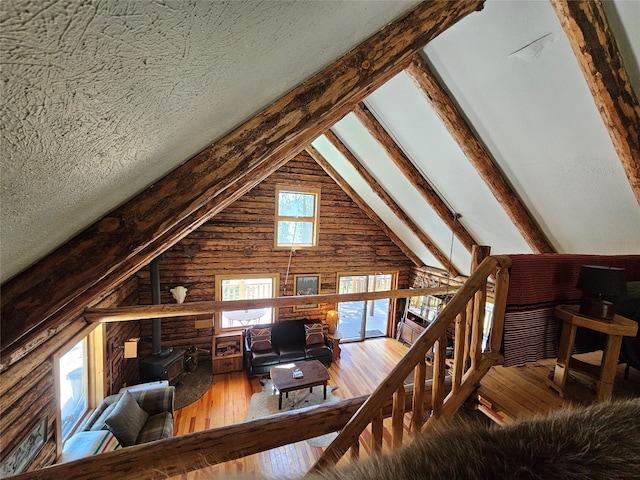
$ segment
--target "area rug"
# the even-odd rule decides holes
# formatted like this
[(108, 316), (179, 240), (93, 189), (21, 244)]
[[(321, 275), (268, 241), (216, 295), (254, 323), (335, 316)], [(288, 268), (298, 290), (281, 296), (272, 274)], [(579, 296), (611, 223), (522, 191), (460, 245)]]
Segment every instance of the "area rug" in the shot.
[(213, 379), (212, 368), (211, 363), (201, 361), (193, 371), (185, 373), (176, 384), (176, 388), (174, 402), (174, 408), (177, 410), (185, 407), (199, 400), (210, 387)]
[[(290, 392), (287, 399), (283, 394), (282, 405), (282, 409), (278, 410), (278, 393), (274, 390), (273, 383), (268, 379), (260, 381), (263, 386), (262, 392), (252, 394), (250, 405), (244, 421), (248, 421), (269, 416), (288, 411), (314, 406), (339, 402), (341, 399), (331, 393), (338, 387), (327, 386), (327, 398), (323, 400), (323, 388), (319, 386), (314, 387), (311, 393), (308, 388)], [(338, 433), (330, 433), (325, 435), (306, 440), (311, 446), (322, 447), (328, 446), (336, 437)]]

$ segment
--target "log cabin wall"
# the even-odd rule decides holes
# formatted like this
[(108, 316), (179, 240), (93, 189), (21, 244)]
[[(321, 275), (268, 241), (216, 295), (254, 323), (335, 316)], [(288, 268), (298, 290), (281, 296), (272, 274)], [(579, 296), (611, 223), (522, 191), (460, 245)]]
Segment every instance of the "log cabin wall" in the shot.
[[(292, 295), (294, 275), (320, 275), (320, 293), (337, 293), (337, 273), (365, 273), (398, 272), (398, 288), (407, 288), (412, 263), (381, 230), (342, 190), (307, 153), (301, 153), (205, 224), (167, 251), (160, 265), (162, 303), (175, 303), (169, 290), (180, 284), (188, 288), (185, 302), (215, 300), (215, 275), (279, 273), (279, 295)], [(276, 185), (320, 189), (320, 211), (318, 244), (316, 248), (298, 249), (293, 252), (286, 284), (285, 279), (291, 249), (274, 248)], [(192, 346), (210, 350), (213, 329), (194, 329), (195, 318), (182, 319), (164, 319), (162, 323), (162, 345), (185, 348)], [(324, 320), (327, 311), (336, 305), (321, 305), (315, 309), (295, 310), (291, 307), (278, 309), (278, 321), (305, 317)], [(151, 304), (150, 269), (146, 268), (138, 272), (141, 304)], [(141, 321), (141, 332), (145, 346), (150, 352), (151, 321)]]
[(410, 271), (409, 276), (409, 287), (413, 287), (417, 288), (433, 286), (444, 286), (449, 285), (453, 287), (461, 287), (468, 278), (465, 276), (452, 277), (445, 271), (426, 266), (419, 267), (413, 266)]
[[(122, 347), (127, 339), (140, 337), (140, 321), (131, 321), (129, 322), (114, 322), (105, 324), (106, 352), (105, 381), (104, 390), (107, 395), (118, 392), (123, 386), (139, 383), (139, 367), (137, 359), (124, 359), (124, 351)], [(125, 296), (127, 297), (116, 302), (112, 305), (133, 305), (138, 303), (137, 279), (134, 275), (128, 283), (128, 288), (119, 290), (115, 295), (119, 297)]]
[[(54, 376), (54, 355), (65, 348), (87, 329), (87, 324), (82, 317), (71, 319), (61, 318), (47, 330), (41, 342), (35, 345), (23, 344), (16, 353), (22, 357), (13, 363), (0, 374), (0, 459), (4, 460), (38, 421), (47, 418), (47, 434), (45, 444), (25, 471), (31, 471), (53, 464), (57, 456), (56, 425), (57, 411), (56, 384)], [(123, 383), (134, 383), (137, 379), (137, 362), (133, 360), (124, 360), (120, 349), (114, 349), (114, 357), (105, 356), (105, 365), (98, 368), (104, 372), (103, 383), (103, 393), (108, 396), (110, 384), (116, 392)], [(101, 301), (91, 306), (102, 307), (124, 306), (138, 303), (137, 278), (134, 276)], [(125, 339), (139, 335), (139, 322), (125, 322), (105, 326), (105, 345), (123, 345)], [(133, 366), (124, 364), (123, 362), (133, 362)]]

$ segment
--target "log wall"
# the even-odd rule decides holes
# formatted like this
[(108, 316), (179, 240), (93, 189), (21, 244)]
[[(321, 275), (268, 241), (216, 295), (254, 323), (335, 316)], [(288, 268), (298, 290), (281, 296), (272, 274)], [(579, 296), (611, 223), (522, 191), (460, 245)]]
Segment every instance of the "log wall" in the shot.
[[(32, 471), (54, 463), (57, 456), (56, 425), (57, 408), (56, 387), (54, 375), (54, 355), (64, 348), (88, 326), (81, 316), (75, 319), (61, 318), (44, 334), (46, 338), (36, 345), (24, 344), (17, 353), (20, 358), (3, 371), (0, 377), (0, 459), (4, 460), (38, 421), (43, 418), (47, 417), (47, 436), (46, 443), (25, 471)], [(129, 359), (125, 362), (133, 362), (134, 366), (124, 365), (121, 350), (114, 350), (115, 354), (114, 358), (106, 358), (104, 391), (108, 394), (110, 384), (116, 392), (125, 383), (135, 383), (137, 375), (137, 362)], [(129, 305), (137, 303), (137, 279), (133, 277), (100, 302), (92, 306), (103, 307)], [(139, 335), (139, 322), (125, 322), (121, 324), (107, 325), (105, 332), (105, 343), (116, 345), (124, 345), (124, 339)], [(113, 362), (114, 368), (109, 368), (109, 363)]]
[[(162, 303), (175, 303), (169, 290), (180, 284), (189, 288), (185, 302), (215, 300), (215, 275), (279, 273), (280, 295), (292, 295), (294, 275), (320, 275), (320, 293), (337, 293), (337, 273), (365, 273), (398, 272), (398, 288), (404, 288), (408, 285), (411, 262), (401, 251), (378, 227), (344, 192), (306, 152), (298, 155), (216, 216), (170, 249), (160, 263), (161, 291)], [(288, 277), (287, 270), (291, 249), (274, 248), (275, 222), (275, 192), (278, 184), (320, 189), (320, 211), (318, 247), (308, 249), (297, 249), (292, 253)], [(162, 325), (162, 346), (211, 348), (213, 329), (194, 329), (195, 318), (181, 319), (164, 319)], [(321, 305), (315, 309), (295, 310), (291, 307), (279, 309), (278, 321), (306, 317), (321, 320), (334, 305)], [(138, 273), (140, 304), (151, 304), (151, 291), (149, 269), (145, 268)], [(150, 352), (151, 321), (142, 321), (141, 331), (145, 346)]]

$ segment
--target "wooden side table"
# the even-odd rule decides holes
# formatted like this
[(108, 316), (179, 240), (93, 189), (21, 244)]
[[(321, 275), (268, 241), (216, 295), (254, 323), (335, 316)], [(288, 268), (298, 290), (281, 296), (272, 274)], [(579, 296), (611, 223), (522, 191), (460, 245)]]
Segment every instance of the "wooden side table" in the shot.
[(340, 341), (342, 337), (341, 334), (336, 331), (335, 333), (328, 333), (327, 336), (332, 340), (333, 344), (333, 351), (332, 360), (334, 361), (341, 357), (340, 356), (341, 352)]
[(242, 332), (219, 333), (213, 337), (212, 360), (212, 370), (214, 374), (225, 373), (236, 371), (241, 371), (243, 367), (244, 348)]
[(635, 336), (639, 325), (634, 321), (615, 314), (611, 320), (605, 320), (585, 316), (579, 313), (579, 307), (572, 305), (560, 305), (555, 308), (554, 313), (557, 318), (563, 321), (557, 359), (552, 381), (548, 384), (562, 396), (570, 364), (577, 328), (582, 327), (606, 334), (607, 338), (602, 359), (597, 390), (597, 401), (603, 401), (611, 398), (622, 340), (622, 336)]

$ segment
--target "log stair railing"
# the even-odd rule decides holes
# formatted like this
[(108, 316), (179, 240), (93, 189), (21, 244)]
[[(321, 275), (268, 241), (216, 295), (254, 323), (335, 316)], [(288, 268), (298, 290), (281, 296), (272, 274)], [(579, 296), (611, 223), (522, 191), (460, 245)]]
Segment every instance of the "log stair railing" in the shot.
[[(164, 480), (208, 467), (341, 430), (367, 399), (367, 394), (327, 405), (322, 405), (301, 410), (283, 412), (272, 416), (174, 437), (141, 445), (137, 445), (77, 460), (14, 476), (10, 480), (87, 480), (112, 480), (116, 478), (128, 480)], [(407, 385), (404, 389), (404, 412), (412, 411), (413, 385)], [(391, 417), (396, 407), (390, 399), (381, 409), (383, 419)], [(425, 395), (425, 404), (420, 408), (431, 409), (430, 396)], [(428, 379), (423, 387), (425, 392), (431, 392), (431, 383)]]
[[(402, 444), (404, 409), (394, 407), (401, 405), (404, 391), (404, 380), (413, 370), (415, 382), (412, 418), (412, 428), (417, 432), (431, 428), (436, 422), (449, 420), (479, 386), (480, 381), (494, 364), (501, 362), (500, 348), (507, 291), (510, 260), (507, 256), (486, 257), (477, 267), (473, 268), (473, 273), (433, 322), (420, 336), (383, 382), (374, 391), (340, 432), (338, 436), (326, 449), (313, 467), (313, 471), (324, 470), (338, 462), (350, 448), (357, 450), (360, 435), (368, 425), (372, 426), (374, 450), (380, 450), (382, 431), (381, 409), (392, 397), (394, 408), (392, 415), (392, 443), (394, 447)], [(485, 309), (487, 279), (495, 275), (494, 315), (490, 342), (486, 351), (482, 349), (483, 318)], [(424, 413), (419, 409), (424, 405), (422, 388), (426, 367), (425, 356), (432, 347), (434, 355), (431, 400), (432, 413), (425, 425), (420, 424)], [(445, 396), (445, 358), (447, 326), (455, 321), (454, 353), (451, 391)], [(474, 249), (474, 264), (482, 254), (481, 249)]]
[[(416, 434), (427, 430), (436, 422), (450, 419), (475, 390), (490, 367), (501, 361), (500, 350), (510, 262), (508, 256), (490, 256), (479, 262), (483, 247), (474, 250), (473, 273), (433, 322), (420, 336), (392, 371), (370, 396), (361, 396), (326, 405), (198, 432), (131, 447), (44, 468), (12, 477), (16, 480), (80, 479), (109, 480), (115, 477), (125, 480), (164, 479), (329, 433), (339, 431), (339, 435), (326, 449), (311, 470), (321, 470), (332, 466), (351, 448), (351, 458), (358, 458), (360, 434), (371, 424), (371, 450), (378, 453), (382, 448), (383, 420), (391, 417), (392, 447), (396, 448), (403, 443), (403, 420), (406, 412), (412, 412), (411, 429)], [(482, 334), (487, 282), (490, 277), (495, 278), (493, 321), (488, 350), (482, 351)], [(447, 327), (455, 321), (454, 356), (451, 376), (446, 374), (445, 356)], [(432, 380), (426, 378), (426, 355), (431, 349), (434, 355)], [(414, 370), (414, 385), (405, 385), (404, 381)], [(432, 413), (424, 424), (427, 411)]]

